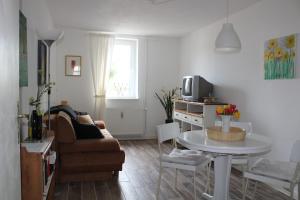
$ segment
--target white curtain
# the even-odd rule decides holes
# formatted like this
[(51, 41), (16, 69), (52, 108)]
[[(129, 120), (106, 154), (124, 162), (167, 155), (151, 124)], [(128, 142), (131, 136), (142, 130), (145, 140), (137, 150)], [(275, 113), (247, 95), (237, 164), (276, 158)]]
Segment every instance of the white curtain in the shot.
[(94, 88), (95, 99), (94, 112), (94, 116), (98, 119), (103, 119), (105, 104), (106, 84), (108, 80), (108, 75), (110, 66), (114, 43), (114, 37), (109, 35), (97, 34), (89, 34), (90, 50), (90, 54), (92, 73)]

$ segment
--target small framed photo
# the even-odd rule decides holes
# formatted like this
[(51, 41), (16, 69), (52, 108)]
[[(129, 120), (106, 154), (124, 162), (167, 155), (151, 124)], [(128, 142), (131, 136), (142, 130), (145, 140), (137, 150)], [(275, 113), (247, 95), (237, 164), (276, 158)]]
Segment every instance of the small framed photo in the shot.
[(66, 55), (65, 58), (65, 76), (81, 76), (81, 56), (70, 55)]

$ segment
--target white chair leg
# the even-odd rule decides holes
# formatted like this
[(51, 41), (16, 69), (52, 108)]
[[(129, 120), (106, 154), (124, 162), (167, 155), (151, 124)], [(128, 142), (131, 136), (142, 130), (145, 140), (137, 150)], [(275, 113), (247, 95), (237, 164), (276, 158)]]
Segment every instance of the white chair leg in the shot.
[(300, 200), (300, 183), (298, 183), (298, 200)]
[(245, 182), (244, 185), (243, 195), (242, 200), (245, 200), (246, 197), (248, 184), (249, 180), (246, 178), (244, 178), (243, 181)]
[(196, 171), (194, 171), (194, 181), (193, 179), (194, 185), (194, 199), (196, 200)]
[(157, 185), (156, 199), (158, 200), (159, 198), (160, 186), (161, 182), (162, 170), (162, 168), (160, 164), (159, 174), (158, 187)]
[(242, 176), (243, 176), (242, 179), (242, 194), (244, 192), (245, 188), (245, 179), (243, 175), (244, 173), (246, 169), (244, 168), (246, 168), (245, 165), (242, 165)]
[(211, 166), (211, 162), (210, 162), (207, 167), (207, 182), (205, 188), (205, 193), (210, 194), (210, 174)]
[(253, 194), (252, 199), (255, 199), (255, 195), (257, 190), (257, 182), (256, 180), (254, 186), (254, 190)]
[(178, 173), (178, 169), (175, 169), (175, 182), (174, 187), (176, 190), (177, 186), (177, 181)]
[(291, 200), (295, 199), (293, 198), (294, 194), (294, 189), (295, 185), (293, 184), (291, 184), (290, 187), (290, 198)]

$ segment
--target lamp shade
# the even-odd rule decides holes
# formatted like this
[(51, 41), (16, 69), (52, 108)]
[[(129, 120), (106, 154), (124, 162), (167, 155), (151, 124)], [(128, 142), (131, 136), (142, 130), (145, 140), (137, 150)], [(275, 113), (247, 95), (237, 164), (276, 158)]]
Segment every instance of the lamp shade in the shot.
[(215, 42), (215, 48), (217, 51), (228, 52), (232, 52), (239, 51), (241, 48), (241, 42), (239, 38), (239, 37), (234, 29), (234, 28), (232, 23), (224, 23), (222, 29), (217, 38)]
[(60, 30), (54, 29), (53, 30), (41, 31), (37, 31), (37, 33), (39, 37), (39, 39), (44, 40), (51, 40), (55, 41), (59, 39), (63, 36), (64, 32)]

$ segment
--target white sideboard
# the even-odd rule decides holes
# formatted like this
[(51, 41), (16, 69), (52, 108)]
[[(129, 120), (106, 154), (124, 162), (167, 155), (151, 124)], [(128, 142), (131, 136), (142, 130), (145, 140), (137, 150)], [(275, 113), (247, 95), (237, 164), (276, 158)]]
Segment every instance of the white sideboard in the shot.
[(181, 130), (182, 132), (190, 130), (197, 130), (202, 129), (213, 126), (216, 119), (216, 113), (215, 115), (216, 106), (219, 105), (223, 105), (223, 103), (207, 103), (195, 102), (180, 100), (175, 100), (174, 103), (173, 116), (174, 120), (180, 123)]

